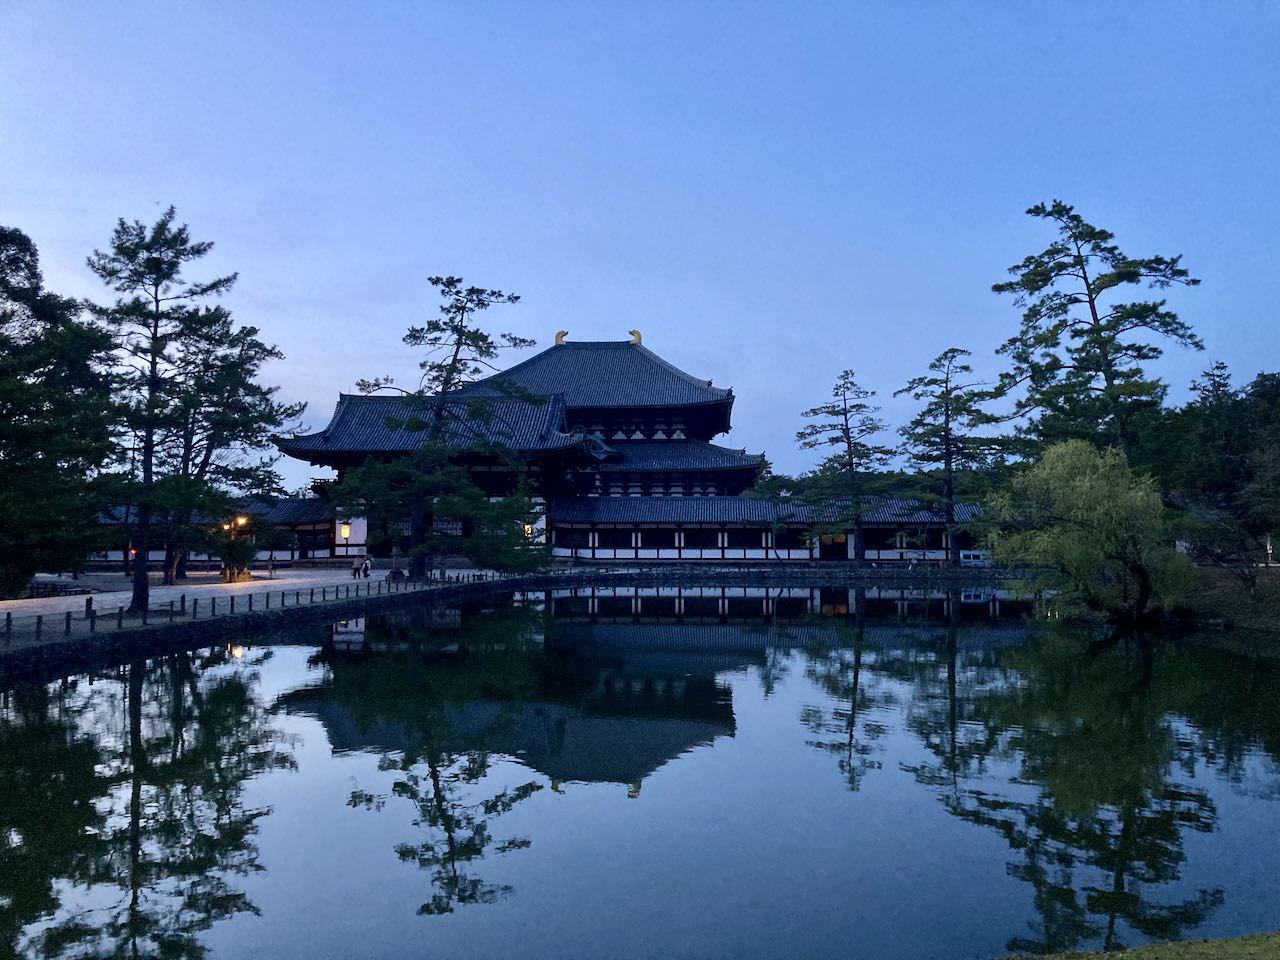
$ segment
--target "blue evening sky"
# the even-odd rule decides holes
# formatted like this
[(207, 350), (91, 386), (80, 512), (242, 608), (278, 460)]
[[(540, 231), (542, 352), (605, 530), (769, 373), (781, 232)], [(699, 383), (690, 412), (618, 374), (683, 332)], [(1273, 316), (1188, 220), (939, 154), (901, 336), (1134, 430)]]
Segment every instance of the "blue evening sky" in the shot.
[[(1135, 255), (1180, 253), (1203, 285), (1170, 297), (1208, 344), (1202, 355), (1175, 348), (1156, 367), (1182, 399), (1188, 382), (1214, 359), (1226, 360), (1242, 381), (1278, 363), (1276, 225), (1280, 220), (1280, 3), (671, 3), (68, 3), (0, 2), (0, 222), (25, 229), (40, 246), (49, 287), (71, 295), (104, 296), (82, 261), (121, 217), (152, 220), (171, 202), (198, 237), (218, 243), (206, 270), (240, 271), (229, 305), (288, 355), (269, 372), (287, 398), (308, 401), (307, 426), (326, 423), (337, 393), (363, 377), (389, 373), (411, 383), (417, 360), (398, 338), (437, 307), (425, 277), (442, 272), (522, 294), (522, 304), (489, 312), (488, 324), (549, 343), (560, 327), (574, 339), (624, 339), (634, 326), (653, 350), (690, 372), (736, 388), (732, 445), (766, 451), (780, 471), (798, 472), (814, 461), (793, 443), (801, 409), (822, 401), (842, 367), (879, 392), (889, 421), (901, 425), (912, 408), (891, 394), (947, 345), (968, 346), (982, 375), (999, 370), (993, 349), (1017, 327), (1017, 308), (989, 291), (1011, 264), (1048, 243), (1049, 232), (1021, 212), (1035, 201), (1064, 198)], [(312, 469), (292, 463), (286, 477), (298, 485)]]

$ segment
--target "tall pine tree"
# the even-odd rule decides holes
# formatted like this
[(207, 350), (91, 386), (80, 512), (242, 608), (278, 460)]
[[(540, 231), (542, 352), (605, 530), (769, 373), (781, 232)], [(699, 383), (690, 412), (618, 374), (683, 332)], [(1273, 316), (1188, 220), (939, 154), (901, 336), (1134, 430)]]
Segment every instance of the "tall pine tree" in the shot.
[(876, 393), (859, 385), (852, 370), (843, 370), (832, 387), (830, 401), (804, 411), (802, 416), (814, 420), (796, 433), (796, 440), (802, 448), (826, 452), (813, 476), (812, 494), (820, 499), (834, 500), (833, 508), (838, 516), (830, 525), (832, 529), (852, 527), (854, 538), (854, 563), (861, 563), (863, 555), (861, 520), (867, 472), (886, 464), (894, 451), (890, 448), (873, 442), (873, 438), (885, 431), (887, 424), (877, 416), (880, 407), (868, 402)]
[[(497, 504), (474, 484), (463, 461), (478, 456), (514, 467), (510, 451), (501, 443), (502, 425), (493, 423), (493, 412), (485, 397), (470, 397), (466, 403), (453, 402), (459, 389), (497, 371), (496, 360), (501, 350), (531, 347), (534, 341), (508, 333), (491, 334), (477, 326), (478, 315), (493, 306), (519, 303), (519, 295), (468, 285), (460, 277), (434, 276), (428, 280), (442, 298), (437, 317), (407, 330), (402, 342), (426, 350), (417, 387), (404, 391), (404, 414), (387, 425), (419, 434), (421, 442), (412, 455), (389, 462), (369, 462), (347, 473), (333, 492), (334, 503), (350, 514), (365, 514), (372, 530), (407, 530), (412, 575), (423, 576), (433, 561), (451, 552), (467, 554), (474, 562), (502, 569), (518, 569), (539, 561), (537, 553), (529, 549), (523, 531), (534, 518), (532, 504), (521, 487)], [(395, 386), (389, 376), (359, 382), (364, 392)], [(515, 385), (495, 380), (498, 395), (525, 395)]]
[(1180, 256), (1132, 258), (1120, 250), (1111, 232), (1089, 224), (1069, 205), (1057, 200), (1031, 207), (1026, 214), (1053, 224), (1058, 236), (1048, 247), (1009, 268), (1013, 279), (993, 286), (993, 292), (1012, 294), (1023, 311), (1021, 328), (997, 351), (1009, 358), (1010, 367), (1000, 378), (997, 395), (1014, 397), (1013, 416), (1028, 419), (1020, 431), (1034, 450), (1067, 439), (1082, 439), (1099, 446), (1132, 447), (1135, 415), (1160, 404), (1166, 390), (1163, 382), (1149, 375), (1142, 365), (1162, 355), (1161, 340), (1201, 350), (1201, 339), (1160, 299), (1122, 299), (1121, 294), (1132, 288), (1166, 289), (1172, 286), (1199, 284), (1181, 265)]
[(236, 274), (195, 281), (185, 273), (213, 250), (212, 242), (192, 240), (188, 226), (176, 224), (176, 211), (171, 205), (153, 225), (119, 220), (106, 250), (97, 250), (88, 260), (89, 267), (118, 297), (112, 305), (91, 307), (117, 337), (117, 380), (123, 409), (119, 459), (131, 463), (131, 503), (137, 507), (133, 541), (139, 557), (133, 571), (132, 611), (144, 609), (149, 600), (148, 552), (164, 544), (167, 554), (166, 577), (173, 579), (179, 557), (190, 544), (192, 519), (199, 513), (228, 508), (227, 496), (278, 486), (263, 454), (272, 434), (301, 412), (301, 406), (279, 403), (275, 389), (260, 384), (261, 365), (282, 355), (258, 339), (255, 327), (235, 327), (228, 310), (210, 301), (232, 289)]
[[(972, 380), (972, 368), (965, 360), (970, 352), (953, 346), (944, 351), (929, 364), (930, 374), (912, 379), (906, 386), (895, 392), (895, 396), (907, 394), (924, 404), (910, 422), (899, 431), (904, 440), (902, 451), (918, 469), (937, 471), (939, 489), (935, 493), (941, 501), (949, 533), (956, 527), (956, 477), (959, 472), (981, 468), (987, 464), (997, 445), (996, 441), (973, 432), (992, 421), (979, 405), (988, 395), (984, 385)], [(959, 564), (959, 551), (952, 549), (950, 559), (953, 564)]]

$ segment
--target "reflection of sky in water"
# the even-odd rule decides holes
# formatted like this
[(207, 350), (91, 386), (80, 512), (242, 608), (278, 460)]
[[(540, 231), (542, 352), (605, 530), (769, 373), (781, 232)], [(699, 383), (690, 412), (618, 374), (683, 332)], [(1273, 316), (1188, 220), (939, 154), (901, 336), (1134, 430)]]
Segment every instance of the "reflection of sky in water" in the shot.
[[(257, 774), (244, 784), (241, 803), (272, 812), (257, 822), (257, 862), (264, 870), (233, 878), (260, 913), (239, 912), (199, 934), (214, 956), (341, 957), (715, 957), (846, 956), (889, 958), (997, 956), (1017, 937), (1031, 942), (1047, 937), (1021, 846), (955, 812), (994, 799), (1000, 814), (1045, 808), (1042, 784), (1024, 780), (1023, 744), (1048, 743), (1049, 777), (1061, 774), (1055, 751), (1086, 747), (1098, 704), (1033, 700), (1037, 688), (986, 644), (961, 645), (955, 677), (955, 732), (952, 738), (946, 657), (937, 644), (880, 633), (856, 659), (851, 650), (771, 653), (759, 632), (727, 653), (711, 650), (630, 652), (601, 640), (590, 657), (541, 663), (535, 691), (513, 701), (487, 691), (439, 712), (429, 737), (455, 761), (477, 745), (497, 749), (487, 770), (454, 782), (452, 798), (479, 809), (490, 844), (464, 870), (501, 894), (437, 917), (416, 915), (432, 894), (432, 873), (398, 857), (395, 849), (433, 836), (394, 785), (404, 774), (379, 762), (423, 740), (412, 696), (385, 703), (328, 697), (327, 690), (356, 694), (373, 658), (317, 665), (312, 647), (252, 648), (243, 661), (218, 669), (256, 672), (256, 692), (298, 767)], [(1213, 811), (1210, 830), (1174, 829), (1175, 877), (1125, 886), (1152, 907), (1191, 900), (1202, 890), (1223, 890), (1223, 899), (1187, 936), (1229, 935), (1279, 926), (1280, 880), (1273, 872), (1280, 848), (1280, 767), (1253, 743), (1232, 743), (1229, 725), (1212, 738), (1188, 719), (1155, 716), (1148, 726), (1169, 749), (1132, 776), (1206, 794)], [(1080, 903), (1113, 883), (1106, 864), (1076, 864), (1067, 882)], [(1157, 706), (1175, 702), (1189, 668), (1158, 663), (1149, 698)], [(124, 695), (118, 690), (94, 708), (93, 722), (120, 726)], [(541, 787), (490, 817), (483, 803), (528, 783)], [(69, 905), (104, 896), (64, 885), (58, 891)], [(1238, 704), (1235, 716), (1265, 717), (1272, 705)], [(381, 798), (380, 810), (350, 803), (354, 790)], [(1127, 945), (1144, 939), (1122, 920), (1116, 934)], [(444, 667), (460, 685), (476, 663)], [(428, 793), (427, 763), (412, 765)], [(1084, 917), (1105, 934), (1106, 917)], [(531, 841), (502, 854), (502, 842)]]

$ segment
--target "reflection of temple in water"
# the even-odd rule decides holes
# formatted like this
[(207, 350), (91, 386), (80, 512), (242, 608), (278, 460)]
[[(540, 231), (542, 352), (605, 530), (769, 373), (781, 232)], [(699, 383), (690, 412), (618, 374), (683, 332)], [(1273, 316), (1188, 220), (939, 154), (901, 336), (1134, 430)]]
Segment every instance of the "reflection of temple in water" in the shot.
[(948, 619), (977, 620), (1019, 619), (1031, 611), (1030, 602), (1003, 590), (981, 585), (949, 589), (881, 585), (862, 588), (830, 587), (597, 587), (556, 590), (537, 596), (558, 620), (597, 622), (644, 622), (725, 623), (763, 621), (794, 621), (818, 616), (860, 616), (873, 621), (905, 618)]
[(765, 664), (771, 650), (833, 648), (850, 643), (850, 627), (859, 623), (859, 639), (872, 645), (934, 640), (943, 620), (965, 620), (968, 641), (984, 645), (1006, 643), (1026, 606), (992, 590), (950, 591), (896, 588), (594, 587), (523, 595), (466, 609), (424, 607), (411, 612), (333, 625), (325, 658), (330, 678), (325, 684), (289, 693), (280, 702), (290, 711), (318, 717), (335, 751), (415, 752), (425, 745), (447, 752), (483, 751), (508, 755), (556, 781), (638, 783), (670, 760), (736, 732), (730, 689), (717, 678), (723, 673)]
[(465, 614), (461, 628), (436, 627), (414, 644), (389, 617), (367, 621), (360, 646), (337, 643), (351, 635), (334, 631), (335, 644), (327, 658), (329, 681), (283, 695), (279, 703), (290, 712), (319, 718), (335, 751), (416, 752), (426, 748), (451, 753), (478, 751), (508, 755), (555, 781), (628, 783), (634, 793), (642, 780), (670, 760), (736, 732), (729, 690), (715, 678), (719, 671), (744, 667), (751, 657), (621, 649), (610, 643), (608, 651), (588, 641), (545, 644), (512, 639), (519, 656), (480, 649), (470, 640)]

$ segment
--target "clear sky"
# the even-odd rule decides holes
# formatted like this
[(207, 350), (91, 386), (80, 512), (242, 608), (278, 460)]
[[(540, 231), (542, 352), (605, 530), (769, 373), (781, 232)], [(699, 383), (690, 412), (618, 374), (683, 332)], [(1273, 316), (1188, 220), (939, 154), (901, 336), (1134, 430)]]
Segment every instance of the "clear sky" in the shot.
[[(286, 398), (308, 401), (307, 426), (326, 423), (338, 392), (373, 374), (413, 381), (416, 359), (398, 338), (437, 307), (425, 277), (447, 273), (523, 295), (522, 304), (488, 313), (490, 324), (549, 344), (558, 328), (574, 339), (625, 339), (634, 326), (653, 350), (692, 373), (736, 389), (735, 427), (726, 442), (768, 454), (780, 471), (799, 472), (814, 459), (793, 443), (801, 409), (821, 402), (843, 367), (880, 393), (888, 420), (902, 424), (911, 406), (891, 394), (947, 345), (967, 346), (984, 376), (999, 369), (992, 350), (1016, 329), (1017, 308), (989, 291), (1009, 266), (1051, 239), (1023, 210), (1036, 201), (1063, 198), (1135, 255), (1178, 254), (1203, 284), (1171, 298), (1208, 344), (1202, 355), (1175, 348), (1156, 366), (1180, 399), (1197, 371), (1222, 358), (1242, 380), (1278, 367), (1276, 222), (1280, 221), (1280, 4), (1267, 2), (945, 3), (876, 2), (168, 3), (0, 0), (0, 223), (25, 229), (41, 248), (48, 286), (67, 295), (105, 296), (83, 263), (120, 217), (151, 221), (171, 202), (197, 238), (217, 242), (207, 270), (240, 272), (229, 306), (288, 355), (269, 372)], [(291, 464), (286, 479), (300, 485), (312, 468)]]

